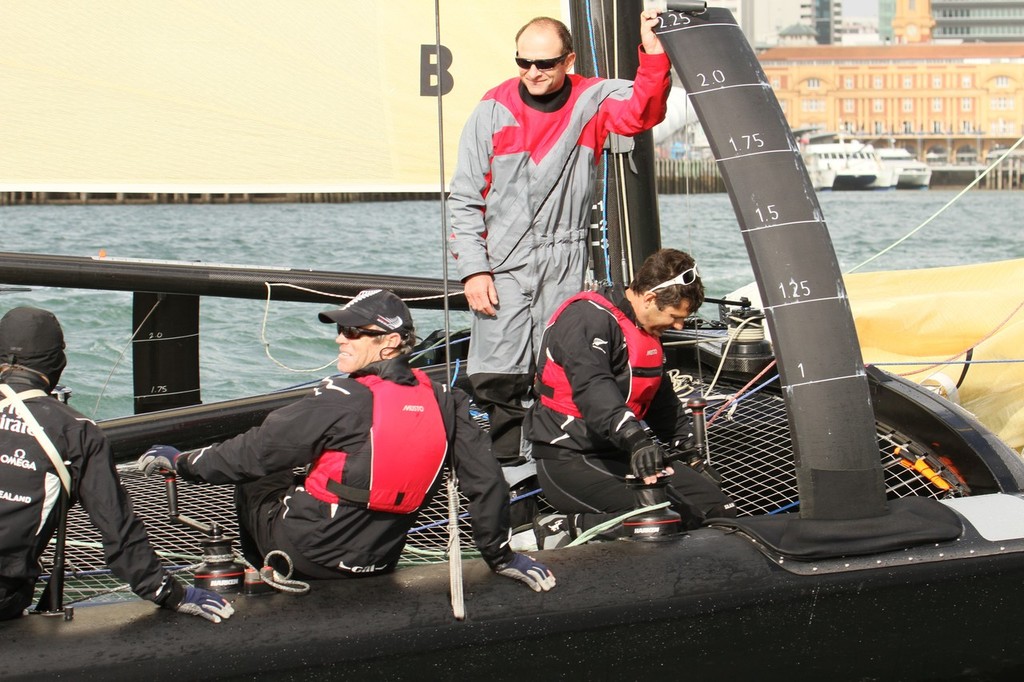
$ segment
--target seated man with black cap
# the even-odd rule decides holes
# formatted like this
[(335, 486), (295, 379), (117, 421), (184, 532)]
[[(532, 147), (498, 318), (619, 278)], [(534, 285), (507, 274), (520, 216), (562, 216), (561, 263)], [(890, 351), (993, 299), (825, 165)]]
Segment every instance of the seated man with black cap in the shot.
[(145, 526), (135, 514), (115, 469), (112, 452), (106, 436), (96, 424), (51, 395), (66, 365), (64, 335), (57, 318), (46, 310), (20, 306), (7, 312), (0, 321), (0, 526), (0, 620), (20, 617), (32, 600), (35, 585), (41, 573), (39, 560), (56, 530), (63, 511), (79, 500), (103, 538), (104, 557), (114, 574), (129, 584), (136, 594), (163, 607), (218, 622), (234, 613), (233, 607), (216, 592), (182, 585), (163, 568), (148, 540)]
[[(508, 488), (485, 434), (471, 419), (465, 392), (432, 382), (422, 371), (411, 369), (407, 361), (415, 340), (412, 316), (401, 298), (386, 290), (364, 290), (342, 308), (318, 314), (320, 321), (337, 325), (338, 369), (345, 374), (324, 379), (306, 398), (270, 413), (262, 425), (223, 443), (183, 453), (169, 446), (153, 446), (138, 462), (146, 474), (166, 468), (189, 480), (236, 484), (236, 502), (245, 557), (257, 566), (275, 549), (289, 555), (297, 578), (326, 579), (382, 573), (394, 569), (418, 514), (442, 484), (445, 464), (453, 466), (469, 505), (474, 540), (484, 559), (495, 573), (522, 581), (536, 591), (548, 591), (556, 581), (545, 566), (509, 548)], [(296, 482), (293, 469), (307, 467), (305, 479)]]

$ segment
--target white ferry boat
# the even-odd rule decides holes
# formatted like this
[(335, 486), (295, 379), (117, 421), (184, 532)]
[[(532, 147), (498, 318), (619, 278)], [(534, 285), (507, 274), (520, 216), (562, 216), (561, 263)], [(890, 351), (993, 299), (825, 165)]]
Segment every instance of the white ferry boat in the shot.
[(803, 146), (802, 153), (806, 167), (811, 177), (815, 190), (858, 190), (891, 189), (895, 188), (898, 180), (898, 170), (883, 164), (872, 145), (854, 141), (843, 142), (811, 143)]
[(897, 188), (904, 189), (925, 189), (929, 188), (932, 172), (931, 167), (914, 157), (909, 150), (899, 147), (886, 148), (882, 147), (876, 150), (883, 165), (896, 169), (898, 175)]

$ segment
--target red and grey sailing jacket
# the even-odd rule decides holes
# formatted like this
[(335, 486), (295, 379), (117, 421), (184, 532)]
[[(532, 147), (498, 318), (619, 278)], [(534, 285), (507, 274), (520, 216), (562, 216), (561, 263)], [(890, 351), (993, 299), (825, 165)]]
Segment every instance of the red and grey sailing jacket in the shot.
[[(406, 514), (417, 511), (442, 468), (447, 450), (447, 439), (443, 422), (430, 380), (421, 370), (413, 370), (418, 382), (412, 386), (405, 386), (371, 375), (355, 379), (371, 390), (373, 396), (372, 423), (370, 430), (371, 447), (368, 456), (353, 456), (342, 450), (324, 450), (312, 467), (306, 479), (306, 491), (320, 501), (333, 504), (343, 501), (377, 511)], [(369, 489), (347, 483), (354, 475), (353, 469), (359, 469), (358, 479), (369, 480)]]
[[(628, 367), (630, 374), (628, 394), (625, 398), (626, 405), (640, 420), (644, 417), (660, 384), (663, 367), (663, 351), (659, 340), (641, 329), (618, 308), (605, 298), (593, 292), (583, 292), (566, 300), (552, 316), (549, 326), (553, 324), (568, 305), (580, 300), (587, 300), (601, 306), (613, 315), (623, 333), (628, 353)], [(572, 397), (572, 390), (564, 369), (549, 357), (544, 364), (542, 375), (538, 378), (537, 387), (541, 404), (560, 413), (580, 418), (582, 414)]]
[(487, 92), (463, 127), (455, 173), (450, 182), (451, 234), (450, 245), (460, 280), (479, 272), (512, 271), (544, 255), (534, 247), (544, 242), (565, 243), (585, 251), (585, 233), (590, 222), (596, 170), (605, 141), (611, 133), (631, 136), (649, 129), (664, 119), (671, 84), (667, 54), (648, 54), (639, 49), (639, 66), (634, 80), (587, 78), (571, 73), (567, 78), (568, 100), (552, 112), (535, 109), (525, 102), (519, 77), (510, 79)]

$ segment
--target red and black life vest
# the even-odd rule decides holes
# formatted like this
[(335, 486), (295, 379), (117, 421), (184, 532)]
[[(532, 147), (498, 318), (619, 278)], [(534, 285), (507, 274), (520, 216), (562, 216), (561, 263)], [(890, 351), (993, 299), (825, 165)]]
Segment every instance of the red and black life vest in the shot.
[[(628, 354), (629, 382), (629, 391), (625, 401), (630, 410), (639, 418), (643, 418), (660, 384), (663, 368), (663, 352), (660, 340), (637, 326), (616, 306), (599, 294), (592, 292), (582, 292), (565, 301), (555, 312), (547, 326), (553, 325), (565, 308), (576, 301), (587, 300), (599, 305), (613, 315), (624, 335)], [(541, 404), (560, 413), (580, 418), (582, 414), (572, 398), (572, 390), (563, 368), (547, 356), (540, 378), (537, 383)]]
[[(429, 378), (421, 370), (413, 370), (418, 382), (412, 386), (398, 384), (373, 375), (355, 379), (371, 390), (373, 401), (369, 462), (362, 456), (334, 450), (324, 450), (306, 477), (305, 490), (318, 500), (333, 504), (343, 501), (373, 510), (395, 513), (414, 513), (420, 508), (429, 490), (442, 468), (447, 450), (447, 438), (442, 416)], [(369, 466), (369, 489), (355, 487), (346, 483), (346, 471)]]

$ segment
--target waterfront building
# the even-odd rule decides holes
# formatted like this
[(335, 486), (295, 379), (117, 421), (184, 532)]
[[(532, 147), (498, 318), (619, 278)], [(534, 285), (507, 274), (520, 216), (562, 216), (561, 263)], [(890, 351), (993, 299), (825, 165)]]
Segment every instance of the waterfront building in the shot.
[(814, 28), (817, 38), (817, 42), (822, 45), (829, 45), (839, 43), (838, 35), (840, 21), (842, 14), (842, 0), (805, 0), (802, 5), (803, 13), (802, 18)]
[[(957, 40), (965, 42), (993, 42), (1024, 41), (1024, 2), (1003, 0), (931, 0), (931, 13), (935, 23), (932, 33), (933, 40)], [(923, 0), (920, 4), (928, 4)]]
[(928, 0), (890, 0), (895, 6), (895, 14), (891, 20), (891, 42), (900, 43), (925, 43), (931, 41), (933, 28), (935, 24)]
[(946, 42), (1024, 42), (1024, 3), (1020, 0), (878, 0), (879, 12), (879, 33), (883, 42), (926, 42), (930, 40)]
[(761, 51), (758, 57), (792, 128), (842, 132), (879, 146), (903, 146), (919, 158), (951, 163), (971, 163), (984, 160), (990, 150), (1010, 145), (1022, 135), (1021, 122), (1024, 109), (1024, 43), (915, 44), (874, 46), (781, 46)]

